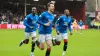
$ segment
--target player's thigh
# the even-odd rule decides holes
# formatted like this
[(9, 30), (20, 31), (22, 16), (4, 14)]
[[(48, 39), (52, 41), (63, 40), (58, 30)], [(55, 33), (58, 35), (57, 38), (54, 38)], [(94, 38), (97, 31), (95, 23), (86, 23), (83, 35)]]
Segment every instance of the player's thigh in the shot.
[(45, 49), (45, 44), (46, 43), (42, 42), (40, 44), (40, 49), (43, 50)]
[(36, 37), (36, 31), (32, 32), (31, 31), (31, 36), (34, 37)]
[(62, 38), (61, 34), (57, 35), (56, 34), (56, 39), (57, 41), (61, 41), (62, 39)]
[(67, 33), (63, 33), (61, 34), (63, 39), (68, 39), (68, 34)]
[(25, 32), (25, 38), (28, 39), (29, 39), (29, 38), (31, 34), (30, 32)]
[(39, 34), (39, 42), (42, 42), (40, 43), (45, 42), (45, 35), (43, 34)]
[(51, 48), (52, 46), (52, 40), (50, 39), (46, 41), (47, 47), (47, 48)]
[(36, 39), (36, 31), (32, 32), (31, 31), (32, 40), (35, 41)]
[(46, 43), (48, 48), (50, 48), (52, 45), (52, 35), (51, 34), (47, 34), (46, 37)]
[(40, 48), (44, 48), (45, 39), (45, 35), (39, 34), (39, 36)]

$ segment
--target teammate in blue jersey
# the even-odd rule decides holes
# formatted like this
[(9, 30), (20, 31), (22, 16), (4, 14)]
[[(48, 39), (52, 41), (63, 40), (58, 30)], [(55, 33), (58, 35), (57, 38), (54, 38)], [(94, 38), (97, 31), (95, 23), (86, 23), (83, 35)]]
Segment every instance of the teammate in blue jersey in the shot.
[(48, 10), (48, 11), (42, 13), (39, 18), (38, 23), (40, 24), (39, 31), (39, 40), (40, 44), (37, 46), (42, 50), (44, 50), (44, 45), (45, 47), (44, 43), (46, 42), (47, 48), (45, 55), (46, 56), (50, 56), (51, 49), (52, 43), (52, 34), (51, 36), (52, 30), (52, 23), (54, 19), (54, 14), (53, 16), (54, 8), (54, 3), (49, 3), (47, 4)]
[(81, 19), (78, 23), (79, 28), (80, 30), (80, 34), (82, 34), (83, 25), (84, 25), (83, 21)]
[(32, 13), (29, 14), (25, 17), (24, 22), (25, 27), (26, 25), (25, 32), (25, 40), (22, 40), (19, 45), (20, 47), (24, 42), (24, 44), (28, 44), (29, 40), (29, 37), (32, 36), (32, 43), (31, 52), (30, 56), (34, 56), (33, 51), (34, 53), (35, 45), (36, 40), (37, 42), (36, 34), (36, 30), (38, 26), (37, 21), (39, 17), (38, 16), (36, 13), (37, 13), (37, 11), (36, 7), (32, 7)]
[(56, 41), (56, 45), (60, 45), (61, 39), (65, 40), (64, 41), (63, 51), (62, 56), (64, 56), (68, 45), (68, 38), (67, 27), (69, 29), (71, 36), (72, 34), (72, 28), (71, 27), (72, 19), (70, 15), (70, 13), (68, 9), (65, 9), (64, 11), (64, 15), (60, 16), (56, 22), (56, 29), (57, 35), (55, 41)]

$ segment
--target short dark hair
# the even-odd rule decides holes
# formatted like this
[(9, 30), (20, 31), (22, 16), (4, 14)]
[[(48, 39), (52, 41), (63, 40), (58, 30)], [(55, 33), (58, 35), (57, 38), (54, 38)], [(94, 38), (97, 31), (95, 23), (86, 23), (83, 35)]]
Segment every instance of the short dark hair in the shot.
[(47, 5), (47, 7), (50, 7), (50, 4), (55, 4), (51, 2), (50, 1)]
[(70, 9), (65, 9), (64, 12), (67, 10), (68, 10)]

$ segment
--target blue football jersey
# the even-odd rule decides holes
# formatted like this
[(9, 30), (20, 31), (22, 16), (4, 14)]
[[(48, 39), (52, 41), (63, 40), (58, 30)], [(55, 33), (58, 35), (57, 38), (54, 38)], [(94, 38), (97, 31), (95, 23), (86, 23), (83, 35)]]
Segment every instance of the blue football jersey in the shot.
[[(44, 12), (39, 16), (38, 24), (39, 23), (40, 24), (39, 29), (39, 34), (51, 34), (52, 30), (53, 23), (52, 25), (52, 23), (54, 19), (54, 15), (49, 13), (48, 11)], [(43, 24), (47, 23), (50, 22), (50, 26), (46, 26)]]
[(78, 22), (79, 27), (80, 26), (83, 26), (84, 24), (84, 23), (80, 21), (81, 22)]
[(72, 20), (71, 16), (66, 17), (66, 15), (61, 15), (63, 16), (60, 16), (56, 22), (56, 31), (59, 31), (61, 33), (67, 33), (67, 27), (71, 33), (72, 32), (72, 28), (71, 27)]
[[(24, 22), (25, 27), (26, 25), (25, 32), (31, 32), (36, 31), (36, 30), (38, 26), (37, 21), (39, 17), (37, 16), (39, 15), (33, 15), (32, 13), (30, 14), (29, 14), (25, 17)], [(32, 27), (34, 28), (31, 28)]]

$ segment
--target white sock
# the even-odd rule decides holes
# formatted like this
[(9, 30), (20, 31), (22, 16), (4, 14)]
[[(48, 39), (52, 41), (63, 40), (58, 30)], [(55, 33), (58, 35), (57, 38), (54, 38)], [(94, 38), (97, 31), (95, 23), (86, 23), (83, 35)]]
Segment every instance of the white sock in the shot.
[(20, 41), (23, 42), (25, 40)]
[(35, 53), (31, 52), (30, 56), (34, 56), (34, 54)]
[(57, 39), (53, 37), (53, 40)]
[(30, 53), (33, 54), (33, 52)]
[(64, 56), (66, 52), (67, 51), (63, 51), (62, 56)]

